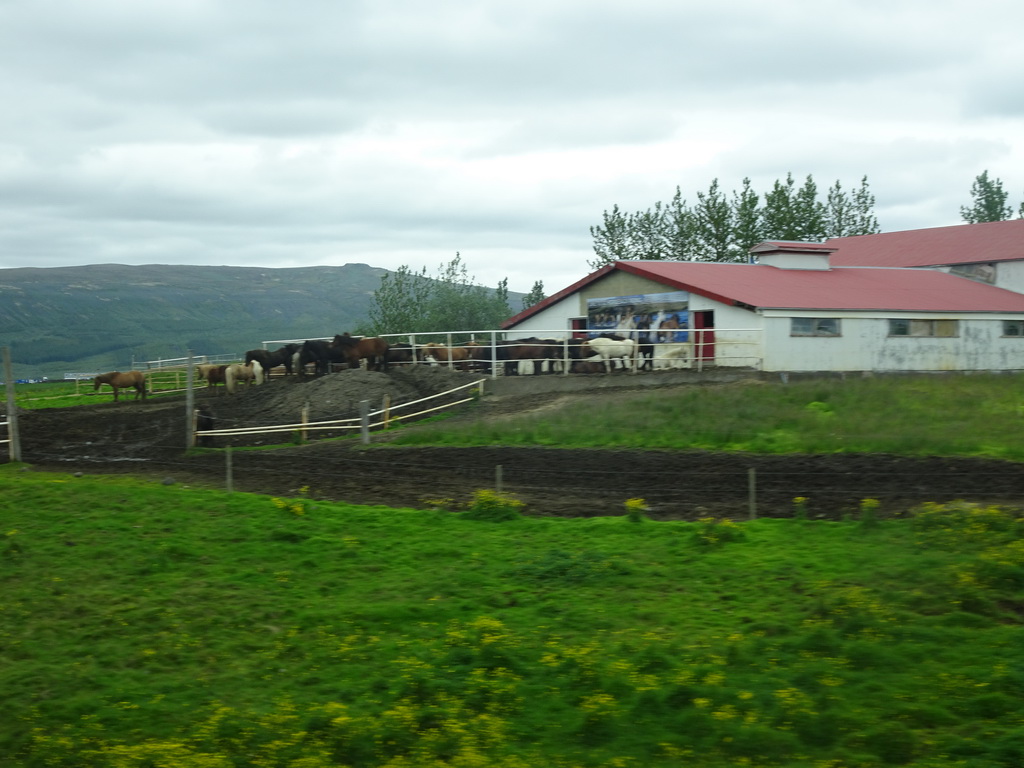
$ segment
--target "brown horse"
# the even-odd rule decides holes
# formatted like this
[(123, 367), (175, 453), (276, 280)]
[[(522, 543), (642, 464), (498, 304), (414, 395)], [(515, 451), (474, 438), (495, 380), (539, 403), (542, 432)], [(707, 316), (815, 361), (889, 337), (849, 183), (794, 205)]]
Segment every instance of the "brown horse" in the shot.
[(389, 343), (380, 337), (364, 337), (356, 338), (347, 333), (336, 335), (330, 346), (342, 351), (348, 362), (350, 369), (359, 367), (363, 359), (367, 359), (367, 369), (386, 371), (388, 366), (388, 355)]
[(217, 384), (224, 384), (227, 365), (211, 364), (201, 364), (196, 366), (196, 372), (198, 380), (206, 380), (210, 389), (214, 389)]
[(133, 371), (125, 372), (114, 371), (99, 375), (94, 378), (94, 391), (98, 391), (103, 383), (112, 386), (114, 402), (118, 401), (119, 389), (134, 388), (136, 401), (140, 396), (145, 400), (146, 394), (146, 384), (145, 375), (139, 371)]
[(452, 363), (458, 370), (468, 370), (477, 366), (479, 361), (486, 361), (489, 350), (473, 340), (462, 345), (450, 347), (434, 342), (426, 343), (416, 351), (421, 361), (433, 361), (439, 364), (445, 364)]

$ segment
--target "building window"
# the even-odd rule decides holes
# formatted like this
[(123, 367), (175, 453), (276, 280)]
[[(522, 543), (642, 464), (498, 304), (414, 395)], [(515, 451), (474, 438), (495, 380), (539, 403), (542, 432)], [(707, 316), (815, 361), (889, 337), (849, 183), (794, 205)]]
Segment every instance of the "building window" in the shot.
[(932, 337), (949, 338), (958, 336), (958, 320), (930, 320), (904, 319), (889, 319), (889, 336)]
[(1003, 336), (1014, 337), (1024, 337), (1024, 320), (1003, 320)]
[(795, 317), (791, 320), (791, 336), (803, 336), (836, 337), (840, 336), (840, 321), (836, 318), (823, 318)]

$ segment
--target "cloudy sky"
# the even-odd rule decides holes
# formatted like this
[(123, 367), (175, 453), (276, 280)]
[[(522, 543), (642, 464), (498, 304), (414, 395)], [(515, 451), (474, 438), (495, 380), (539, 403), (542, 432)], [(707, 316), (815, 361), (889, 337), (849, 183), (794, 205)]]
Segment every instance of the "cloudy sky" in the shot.
[(815, 0), (630, 0), (517, 0), (302, 0), (0, 0), (0, 268), (92, 264), (192, 264), (285, 267), (361, 263), (435, 271), (459, 252), (477, 282), (490, 285), (507, 276), (511, 290), (527, 291), (540, 279), (550, 293), (584, 276), (593, 257), (590, 229), (614, 203), (631, 212), (671, 198), (677, 186), (691, 202), (717, 178), (725, 191), (739, 189), (745, 176), (760, 193), (790, 172), (801, 182), (810, 173), (822, 192), (837, 180), (851, 190), (867, 175), (883, 232), (957, 224), (974, 178), (984, 170), (1001, 179), (1015, 209), (1024, 197), (1024, 8), (1018, 0)]

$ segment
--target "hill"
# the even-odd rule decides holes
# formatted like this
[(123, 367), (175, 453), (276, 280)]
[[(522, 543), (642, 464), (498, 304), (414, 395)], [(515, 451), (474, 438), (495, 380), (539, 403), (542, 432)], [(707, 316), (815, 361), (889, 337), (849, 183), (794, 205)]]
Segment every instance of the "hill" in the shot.
[(15, 376), (62, 378), (66, 372), (84, 372), (130, 368), (142, 361), (183, 357), (190, 350), (197, 355), (240, 354), (266, 340), (322, 337), (353, 329), (365, 321), (385, 269), (359, 264), (319, 267), (286, 268), (104, 264), (72, 267), (0, 269), (0, 344), (11, 348)]

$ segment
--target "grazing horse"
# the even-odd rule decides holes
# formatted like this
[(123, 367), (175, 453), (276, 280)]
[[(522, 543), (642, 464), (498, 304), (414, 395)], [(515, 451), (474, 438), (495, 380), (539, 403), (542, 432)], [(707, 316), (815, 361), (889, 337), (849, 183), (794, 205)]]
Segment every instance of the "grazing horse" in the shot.
[(353, 337), (347, 332), (340, 335), (336, 335), (331, 343), (332, 348), (341, 350), (351, 368), (358, 368), (364, 358), (367, 362), (367, 370), (375, 370), (386, 371), (388, 363), (387, 355), (389, 348), (387, 341), (378, 337)]
[(272, 352), (265, 349), (257, 349), (246, 352), (245, 359), (246, 365), (253, 360), (259, 361), (267, 378), (271, 376), (271, 370), (278, 366), (284, 366), (286, 375), (293, 373), (293, 359), (295, 354), (299, 349), (301, 345), (294, 343), (290, 343)]
[(637, 343), (632, 339), (625, 339), (611, 335), (603, 335), (587, 340), (583, 346), (584, 358), (590, 358), (596, 355), (600, 357), (605, 366), (606, 370), (613, 369), (614, 361), (619, 360), (625, 369), (633, 370), (635, 362)]
[(101, 385), (106, 384), (112, 386), (114, 402), (118, 401), (119, 389), (132, 387), (135, 391), (135, 400), (139, 399), (140, 395), (144, 400), (146, 396), (146, 385), (144, 373), (137, 371), (125, 372), (114, 371), (99, 375), (94, 378), (94, 391), (98, 391)]
[(225, 386), (228, 394), (235, 394), (238, 384), (243, 384), (246, 388), (252, 383), (258, 385), (263, 383), (264, 377), (262, 366), (256, 359), (246, 364), (235, 363), (227, 366), (224, 373)]

